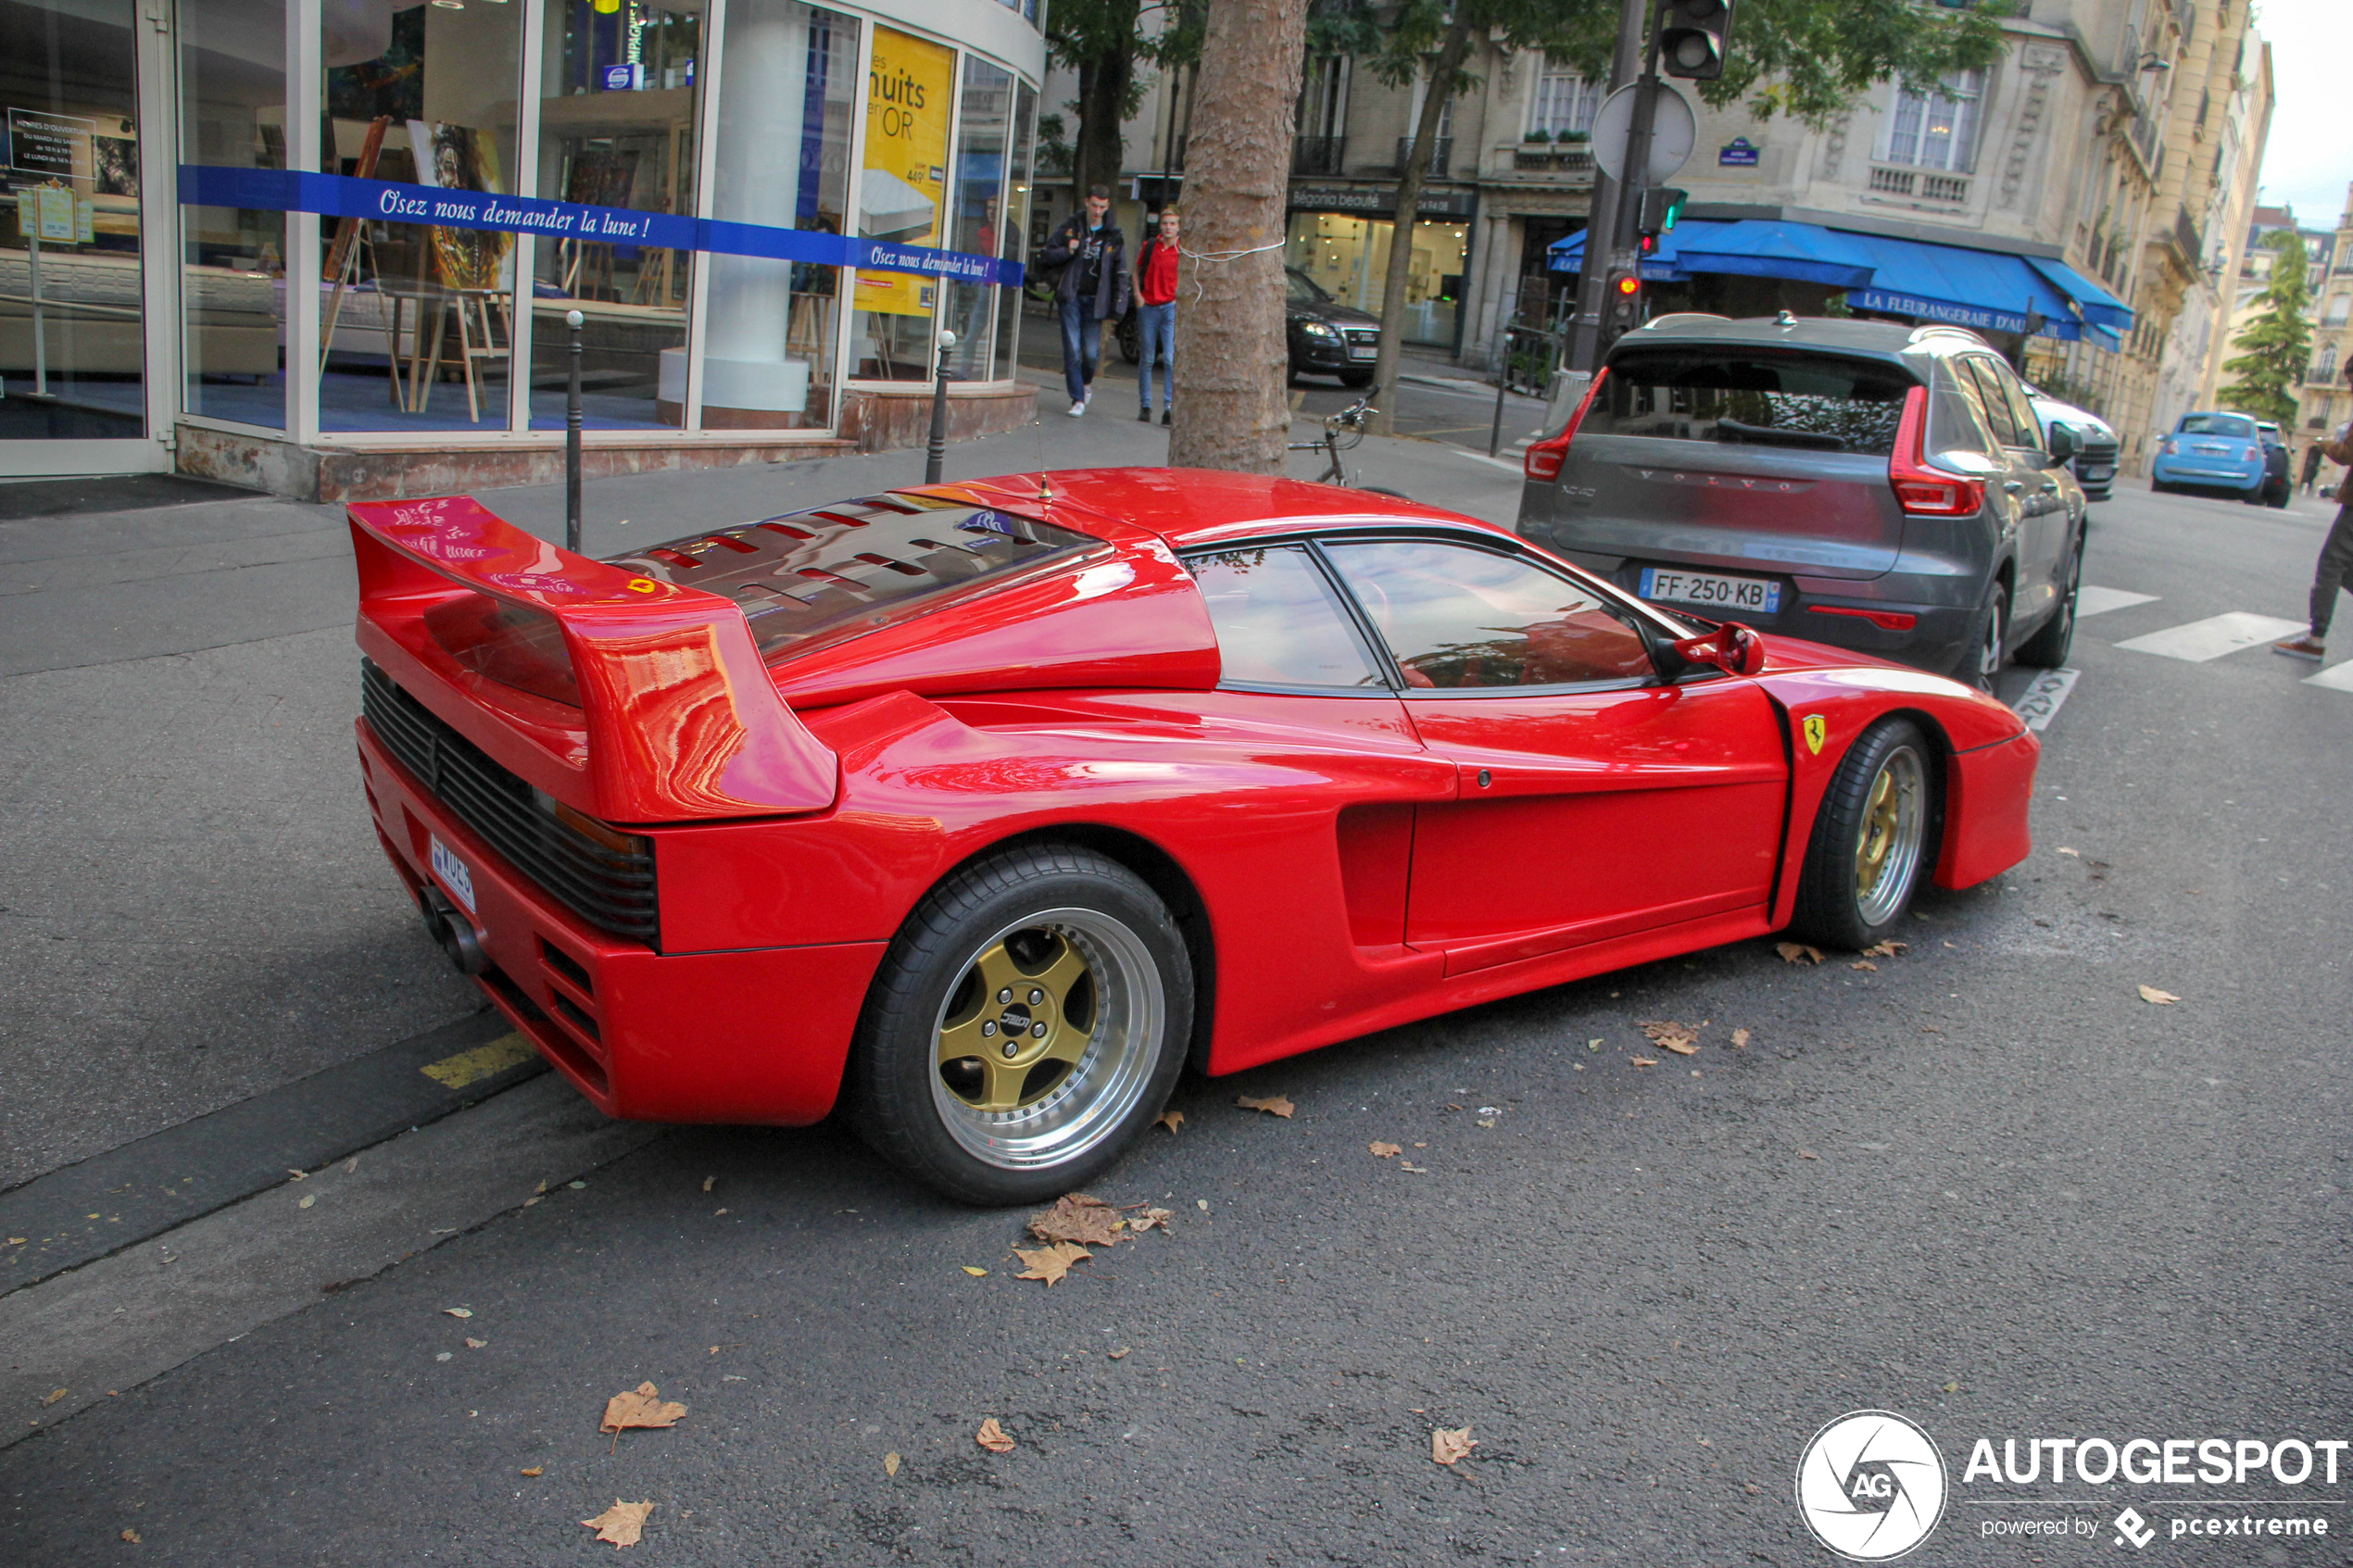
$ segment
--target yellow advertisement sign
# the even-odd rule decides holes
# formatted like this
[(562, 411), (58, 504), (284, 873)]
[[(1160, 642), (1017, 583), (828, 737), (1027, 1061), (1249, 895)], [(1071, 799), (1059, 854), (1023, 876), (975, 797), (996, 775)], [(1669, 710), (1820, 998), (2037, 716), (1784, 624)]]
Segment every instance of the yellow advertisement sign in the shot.
[[(858, 232), (863, 237), (901, 245), (937, 245), (946, 201), (955, 50), (879, 26), (875, 31), (868, 94), (864, 160), (858, 195)], [(871, 312), (928, 316), (933, 312), (937, 284), (914, 274), (860, 270), (855, 277), (855, 307)]]

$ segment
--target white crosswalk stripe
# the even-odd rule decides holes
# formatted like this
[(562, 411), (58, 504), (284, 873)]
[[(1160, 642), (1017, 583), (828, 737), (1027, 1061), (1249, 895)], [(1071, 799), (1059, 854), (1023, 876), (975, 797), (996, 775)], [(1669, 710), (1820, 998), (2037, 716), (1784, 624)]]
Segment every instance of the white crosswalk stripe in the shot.
[(2304, 680), (2303, 684), (2329, 690), (2353, 693), (2353, 660), (2347, 660)]
[(2139, 604), (2156, 602), (2157, 596), (2084, 583), (2079, 590), (2077, 613), (2079, 620)]
[(2240, 611), (2232, 611), (2116, 643), (2116, 647), (2191, 662), (2205, 662), (2264, 643), (2281, 639), (2306, 629), (2303, 622)]

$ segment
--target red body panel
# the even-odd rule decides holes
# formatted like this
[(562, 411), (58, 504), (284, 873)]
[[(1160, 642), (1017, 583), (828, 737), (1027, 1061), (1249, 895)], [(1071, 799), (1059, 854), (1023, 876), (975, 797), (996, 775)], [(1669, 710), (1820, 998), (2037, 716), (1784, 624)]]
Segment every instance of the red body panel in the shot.
[[(1592, 692), (1294, 696), (1218, 689), (1215, 635), (1174, 549), (1338, 520), (1499, 531), (1380, 496), (1241, 476), (1103, 470), (1015, 478), (937, 489), (1070, 525), (1107, 542), (1062, 574), (950, 603), (746, 680), (749, 633), (727, 600), (666, 585), (649, 596), (459, 502), (365, 508), (361, 644), (418, 698), (525, 781), (578, 809), (628, 822), (655, 847), (662, 950), (598, 933), (535, 886), (420, 787), (360, 725), (362, 760), (386, 849), (412, 889), (428, 884), (432, 834), (471, 869), (489, 995), (595, 1102), (617, 1116), (800, 1123), (830, 1109), (866, 991), (889, 941), (927, 891), (957, 866), (1017, 835), (1078, 832), (1173, 870), (1198, 906), (1209, 1070), (1222, 1073), (1492, 998), (1773, 930), (1787, 921), (1815, 811), (1846, 746), (1881, 715), (1915, 715), (1947, 759), (1940, 884), (1965, 886), (2021, 858), (2037, 744), (2006, 708), (1953, 682), (1807, 644), (1773, 639), (1761, 674)], [(430, 606), (476, 588), (555, 615), (583, 684), (577, 708), (484, 680), (446, 654), (422, 621)], [(630, 637), (656, 639), (675, 682), (631, 662)]]

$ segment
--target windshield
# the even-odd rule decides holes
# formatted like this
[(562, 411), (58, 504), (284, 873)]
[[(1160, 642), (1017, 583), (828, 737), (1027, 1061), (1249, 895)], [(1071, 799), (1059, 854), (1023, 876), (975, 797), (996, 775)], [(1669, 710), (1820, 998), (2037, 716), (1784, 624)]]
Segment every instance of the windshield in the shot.
[(1303, 273), (1295, 270), (1286, 270), (1289, 297), (1291, 303), (1307, 304), (1328, 304), (1331, 296)]
[(2225, 437), (2244, 440), (2254, 439), (2255, 432), (2253, 422), (2246, 418), (2222, 414), (2192, 414), (2183, 416), (2176, 433)]

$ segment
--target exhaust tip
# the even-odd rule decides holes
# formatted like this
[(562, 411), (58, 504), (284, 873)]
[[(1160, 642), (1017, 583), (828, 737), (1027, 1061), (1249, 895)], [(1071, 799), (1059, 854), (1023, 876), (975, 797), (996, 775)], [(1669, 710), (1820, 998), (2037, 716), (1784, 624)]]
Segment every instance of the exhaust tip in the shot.
[(474, 925), (439, 889), (428, 885), (419, 892), (418, 900), (427, 932), (461, 973), (477, 977), (490, 967)]

